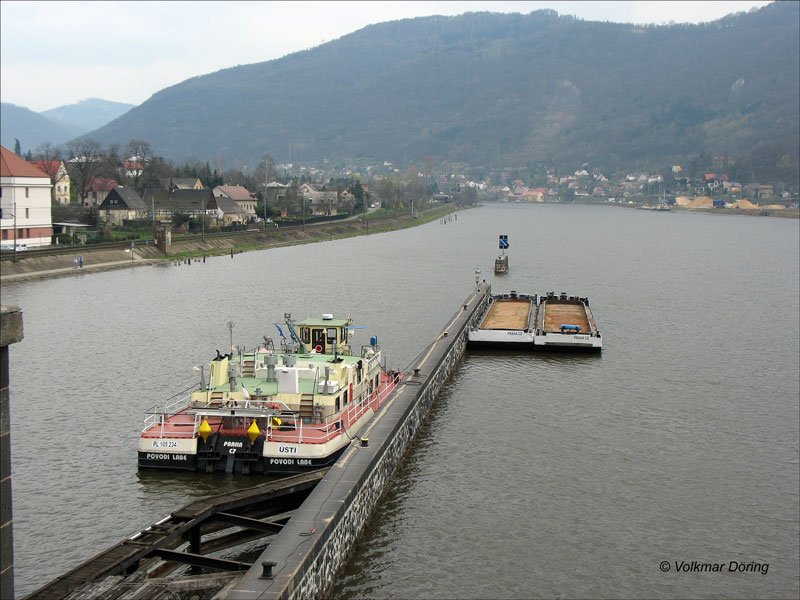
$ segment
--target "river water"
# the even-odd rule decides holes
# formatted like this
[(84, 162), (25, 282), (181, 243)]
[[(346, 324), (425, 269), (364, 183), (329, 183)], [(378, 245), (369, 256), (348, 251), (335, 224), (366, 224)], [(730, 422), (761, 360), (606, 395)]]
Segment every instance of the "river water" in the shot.
[[(11, 348), (12, 454), (16, 591), (21, 596), (194, 499), (257, 482), (225, 475), (136, 473), (136, 443), (145, 410), (195, 383), (193, 368), (230, 346), (228, 321), (233, 321), (233, 343), (254, 346), (264, 335), (278, 338), (274, 324), (288, 311), (298, 318), (326, 313), (355, 318), (358, 345), (376, 334), (392, 368), (407, 369), (473, 289), (476, 267), (496, 291), (559, 292), (588, 296), (605, 343), (601, 356), (545, 356), (520, 353), (468, 352), (453, 374), (334, 589), (336, 598), (727, 597), (800, 597), (800, 413), (800, 224), (797, 220), (639, 211), (614, 206), (490, 205), (459, 213), (457, 218), (401, 231), (211, 259), (204, 263), (145, 267), (2, 286), (3, 303), (22, 307), (25, 339)], [(509, 235), (510, 273), (500, 278), (491, 273), (499, 234)], [(723, 572), (702, 571), (703, 565), (724, 565)]]

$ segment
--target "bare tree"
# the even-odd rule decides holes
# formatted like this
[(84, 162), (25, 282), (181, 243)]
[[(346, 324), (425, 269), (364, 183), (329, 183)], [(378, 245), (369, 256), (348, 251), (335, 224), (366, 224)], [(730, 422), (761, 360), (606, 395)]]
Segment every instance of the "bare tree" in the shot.
[(60, 151), (52, 147), (50, 143), (44, 143), (36, 149), (36, 153), (35, 160), (39, 163), (39, 167), (50, 177), (52, 185), (51, 192), (51, 203), (55, 203), (57, 186), (64, 178), (66, 174), (65, 170), (61, 169), (62, 160)]
[(275, 180), (275, 162), (270, 155), (266, 154), (256, 166), (253, 173), (253, 178), (259, 187), (263, 188), (264, 192), (262, 197), (266, 200), (268, 198), (266, 185)]
[(395, 210), (398, 193), (397, 186), (394, 180), (389, 177), (380, 177), (375, 183), (375, 190), (378, 197), (381, 201), (381, 206), (388, 209), (393, 202)]
[(434, 164), (435, 160), (433, 156), (428, 155), (424, 157), (422, 167), (422, 173), (424, 174), (426, 191), (430, 193), (431, 189), (432, 177)]
[(102, 165), (103, 151), (101, 144), (97, 141), (90, 138), (82, 138), (68, 143), (66, 153), (70, 158), (68, 162), (72, 183), (77, 194), (81, 199), (83, 205), (89, 193), (92, 181), (99, 173)]
[(149, 142), (139, 139), (131, 139), (125, 147), (125, 162), (123, 162), (123, 171), (126, 182), (139, 192), (143, 192), (141, 182), (145, 178), (149, 163), (153, 156), (152, 148)]

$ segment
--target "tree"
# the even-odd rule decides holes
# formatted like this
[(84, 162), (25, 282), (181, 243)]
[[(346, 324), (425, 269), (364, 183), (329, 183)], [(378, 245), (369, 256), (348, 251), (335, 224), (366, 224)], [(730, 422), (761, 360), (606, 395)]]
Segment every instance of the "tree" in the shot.
[(476, 205), (478, 202), (477, 188), (470, 186), (465, 186), (460, 193), (459, 203), (463, 205)]
[[(299, 183), (297, 179), (292, 179), (290, 186), (286, 189), (285, 198), (285, 208), (287, 216), (291, 216), (293, 211), (292, 208), (295, 203), (299, 203), (300, 196), (299, 191)], [(302, 207), (296, 211), (296, 214), (301, 214)]]
[(150, 143), (144, 140), (138, 139), (131, 139), (125, 147), (125, 162), (123, 162), (123, 173), (125, 177), (125, 182), (133, 187), (137, 192), (142, 193), (143, 189), (141, 182), (145, 176), (150, 162), (153, 156), (153, 152)]
[(21, 147), (19, 140), (16, 138), (14, 138), (15, 142), (14, 147), (14, 153), (19, 156), (22, 156)]
[(366, 195), (363, 186), (359, 180), (354, 180), (347, 189), (351, 193), (355, 200), (354, 213), (363, 212), (366, 208)]
[(149, 160), (145, 168), (143, 173), (140, 177), (138, 183), (137, 191), (142, 194), (148, 189), (157, 189), (162, 188), (162, 179), (169, 179), (173, 176), (174, 170), (170, 162), (159, 156), (152, 156)]
[(56, 195), (56, 185), (61, 182), (66, 174), (65, 170), (60, 168), (62, 163), (61, 155), (59, 149), (53, 149), (50, 143), (44, 143), (36, 149), (36, 159), (40, 164), (40, 168), (50, 177), (52, 185), (51, 192), (51, 203), (55, 203)]
[(380, 177), (375, 183), (375, 191), (381, 201), (381, 206), (384, 208), (388, 208), (393, 205), (396, 210), (397, 199), (398, 195), (397, 186), (394, 180), (388, 177)]
[(85, 204), (93, 179), (98, 176), (102, 165), (103, 157), (102, 145), (97, 141), (90, 138), (82, 138), (71, 142), (67, 146), (67, 154), (71, 157), (68, 163), (71, 167), (70, 175), (76, 194), (80, 196), (81, 204)]
[(255, 168), (252, 177), (255, 183), (256, 189), (264, 189), (263, 198), (268, 198), (267, 194), (266, 185), (275, 180), (276, 176), (275, 161), (269, 154), (265, 154)]

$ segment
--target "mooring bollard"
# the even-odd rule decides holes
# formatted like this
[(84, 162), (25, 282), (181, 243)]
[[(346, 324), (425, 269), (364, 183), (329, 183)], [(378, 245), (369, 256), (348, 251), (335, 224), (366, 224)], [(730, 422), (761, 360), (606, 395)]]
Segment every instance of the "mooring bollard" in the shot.
[(274, 575), (272, 571), (273, 567), (274, 567), (278, 564), (273, 561), (262, 561), (262, 574), (259, 579), (274, 579)]

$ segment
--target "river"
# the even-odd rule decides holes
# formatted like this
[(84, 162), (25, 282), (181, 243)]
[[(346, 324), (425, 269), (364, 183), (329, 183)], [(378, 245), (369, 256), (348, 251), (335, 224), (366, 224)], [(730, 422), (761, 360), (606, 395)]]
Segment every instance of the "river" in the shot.
[[(496, 291), (559, 292), (588, 296), (605, 342), (602, 355), (581, 357), (468, 352), (449, 382), (335, 587), (336, 598), (725, 597), (797, 597), (800, 593), (800, 447), (800, 257), (800, 224), (796, 220), (639, 211), (616, 207), (512, 204), (487, 206), (461, 212), (450, 220), (383, 234), (221, 257), (190, 265), (161, 265), (2, 286), (3, 305), (19, 305), (24, 315), (25, 340), (11, 347), (11, 418), (16, 592), (21, 596), (197, 497), (252, 484), (255, 480), (223, 475), (137, 473), (136, 443), (146, 409), (196, 382), (192, 368), (230, 346), (228, 322), (233, 321), (233, 343), (253, 346), (290, 312), (297, 318), (328, 313), (355, 318), (358, 345), (376, 334), (392, 368), (407, 369), (473, 288), (476, 267)], [(510, 273), (500, 278), (491, 273), (499, 234), (509, 235)], [(724, 564), (723, 573), (703, 571), (703, 564)]]

